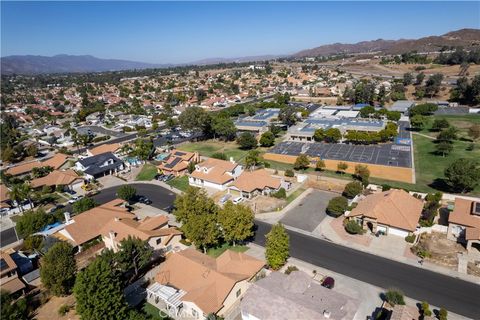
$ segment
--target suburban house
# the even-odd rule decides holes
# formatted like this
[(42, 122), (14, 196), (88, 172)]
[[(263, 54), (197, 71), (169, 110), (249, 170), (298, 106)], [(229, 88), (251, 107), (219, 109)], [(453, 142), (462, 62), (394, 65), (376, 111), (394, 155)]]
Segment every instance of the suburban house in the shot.
[(158, 172), (167, 175), (181, 176), (188, 172), (187, 170), (190, 163), (195, 163), (199, 162), (200, 158), (199, 154), (196, 151), (195, 153), (176, 150), (173, 150), (167, 154), (163, 158), (162, 163), (157, 166)]
[[(449, 215), (449, 223), (447, 237), (452, 240), (463, 242), (465, 242), (467, 246), (467, 250), (471, 250), (472, 244), (480, 245), (480, 199), (476, 200), (471, 200), (457, 197), (455, 200), (454, 209)], [(478, 246), (478, 247), (480, 251), (480, 246)]]
[(69, 169), (64, 171), (56, 170), (52, 171), (46, 176), (40, 178), (34, 179), (30, 182), (31, 188), (40, 188), (44, 186), (54, 187), (61, 186), (70, 190), (76, 191), (81, 189), (84, 181), (82, 177), (77, 174), (74, 170)]
[(110, 221), (116, 218), (119, 219), (135, 219), (135, 215), (129, 212), (124, 205), (125, 201), (120, 199), (116, 199), (102, 205), (91, 209), (77, 215), (72, 218), (66, 212), (65, 227), (52, 235), (61, 240), (70, 242), (75, 247), (81, 248), (82, 245), (100, 236), (102, 228)]
[(237, 163), (232, 159), (228, 161), (213, 158), (209, 158), (201, 163), (195, 165), (195, 170), (189, 175), (189, 185), (199, 187), (207, 187), (220, 190), (226, 190), (228, 184), (232, 182), (237, 178), (238, 178), (243, 171), (243, 167)]
[(120, 242), (129, 236), (136, 237), (144, 241), (148, 241), (148, 244), (155, 250), (163, 250), (164, 252), (168, 252), (177, 247), (181, 246), (179, 242), (181, 240), (182, 232), (168, 225), (168, 217), (163, 215), (159, 215), (154, 217), (147, 217), (141, 221), (137, 221), (130, 218), (115, 218), (109, 221), (100, 229), (100, 233), (107, 249), (111, 249), (116, 253), (119, 249)]
[(216, 258), (203, 254), (192, 248), (167, 255), (166, 261), (161, 264), (154, 283), (147, 288), (147, 301), (161, 310), (165, 310), (173, 317), (180, 313), (188, 315), (196, 319), (204, 319), (212, 313), (227, 319), (234, 306), (238, 304), (251, 284), (251, 279), (263, 269), (264, 262), (244, 254), (227, 250)]
[(87, 149), (87, 151), (86, 152), (89, 157), (98, 155), (103, 153), (110, 152), (115, 154), (115, 153), (121, 149), (121, 144), (119, 143), (113, 143), (109, 144), (103, 144), (98, 146), (91, 149)]
[(342, 319), (347, 320), (354, 319), (359, 307), (359, 301), (358, 301), (338, 292), (324, 287), (305, 272), (299, 271), (295, 271), (287, 275), (280, 272), (273, 272), (269, 276), (259, 280), (252, 284), (243, 298), (241, 304), (241, 314), (243, 320), (285, 320), (296, 319), (309, 320), (332, 319)]
[(84, 172), (86, 179), (93, 179), (114, 173), (115, 173), (124, 169), (124, 163), (111, 152), (107, 152), (85, 158), (77, 161), (75, 165), (77, 170)]
[(0, 209), (6, 208), (10, 208), (11, 207), (9, 203), (10, 201), (9, 191), (7, 187), (3, 184), (0, 184)]
[(53, 157), (48, 159), (44, 161), (34, 161), (20, 164), (16, 166), (8, 168), (5, 173), (15, 176), (20, 176), (25, 175), (31, 172), (33, 168), (37, 168), (49, 166), (53, 168), (53, 169), (57, 169), (64, 168), (65, 164), (67, 163), (68, 157), (66, 154), (56, 153)]
[[(272, 177), (264, 168), (259, 170), (251, 171), (244, 171), (232, 184), (228, 186), (228, 193), (244, 197), (245, 198), (252, 198), (258, 195), (269, 195), (270, 193), (278, 191), (282, 186), (283, 182), (281, 178)], [(283, 186), (286, 187), (286, 184)]]
[(416, 230), (423, 208), (423, 201), (414, 197), (404, 190), (398, 189), (392, 189), (387, 191), (368, 195), (358, 202), (358, 205), (346, 216), (350, 219), (355, 219), (364, 229), (368, 229), (375, 233), (379, 232), (405, 237), (410, 233)]
[(1, 289), (7, 291), (11, 293), (15, 293), (19, 291), (24, 290), (26, 286), (18, 277), (18, 268), (16, 264), (8, 252), (0, 251), (0, 285)]

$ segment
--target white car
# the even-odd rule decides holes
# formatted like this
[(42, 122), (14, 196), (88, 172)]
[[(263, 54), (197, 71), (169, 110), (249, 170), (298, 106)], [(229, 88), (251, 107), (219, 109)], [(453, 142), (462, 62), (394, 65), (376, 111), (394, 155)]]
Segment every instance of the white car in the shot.
[(227, 194), (223, 196), (220, 200), (220, 204), (223, 204), (228, 201), (228, 199), (232, 196), (229, 194)]
[(69, 201), (68, 199), (68, 203), (72, 204), (78, 201), (84, 197), (82, 196), (73, 196)]
[(238, 204), (243, 201), (244, 201), (244, 198), (242, 197), (238, 197), (236, 198), (235, 198), (232, 200), (233, 204)]

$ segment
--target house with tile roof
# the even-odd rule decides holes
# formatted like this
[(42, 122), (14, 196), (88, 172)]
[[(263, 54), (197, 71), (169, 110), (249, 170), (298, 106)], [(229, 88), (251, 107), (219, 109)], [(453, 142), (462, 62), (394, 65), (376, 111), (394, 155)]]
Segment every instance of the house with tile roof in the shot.
[(64, 188), (72, 190), (80, 190), (82, 185), (84, 181), (82, 177), (77, 174), (74, 170), (69, 169), (64, 171), (56, 170), (52, 171), (46, 176), (39, 178), (34, 179), (30, 182), (31, 188), (40, 188), (44, 186), (54, 187), (61, 186)]
[(271, 176), (265, 169), (263, 169), (252, 171), (243, 171), (239, 177), (230, 185), (228, 187), (228, 193), (250, 199), (258, 195), (269, 195), (270, 193), (278, 191), (282, 186), (286, 187), (287, 183), (286, 185), (280, 178)]
[(335, 319), (350, 320), (354, 319), (359, 308), (360, 303), (359, 301), (341, 293), (324, 287), (320, 283), (303, 271), (295, 271), (287, 275), (280, 272), (273, 272), (268, 276), (255, 282), (248, 290), (241, 302), (241, 315), (243, 320), (286, 320), (295, 319), (310, 320)]
[(109, 143), (111, 144), (106, 143), (108, 144), (103, 144), (95, 147), (86, 151), (87, 155), (91, 157), (92, 156), (98, 155), (103, 153), (110, 152), (114, 154), (118, 151), (119, 151), (121, 147), (121, 143)]
[(368, 195), (359, 201), (357, 206), (346, 216), (350, 219), (353, 219), (363, 226), (364, 229), (368, 229), (375, 233), (379, 232), (405, 237), (410, 233), (416, 230), (423, 208), (423, 201), (414, 197), (404, 190), (398, 189), (392, 189), (387, 191)]
[(251, 284), (251, 280), (264, 268), (264, 262), (242, 253), (227, 250), (215, 259), (192, 248), (167, 255), (166, 261), (161, 264), (154, 283), (147, 288), (147, 301), (161, 310), (165, 311), (173, 317), (180, 313), (198, 319), (206, 319), (207, 315), (212, 313), (222, 317), (228, 316), (234, 306), (238, 304)]
[(159, 215), (154, 217), (147, 217), (141, 221), (137, 221), (129, 218), (125, 219), (115, 217), (107, 222), (100, 230), (101, 237), (106, 247), (116, 252), (119, 250), (121, 241), (128, 238), (129, 236), (138, 238), (143, 241), (148, 241), (149, 246), (155, 250), (161, 250), (165, 253), (172, 251), (173, 249), (183, 247), (180, 243), (182, 232), (168, 224), (168, 217), (163, 215)]
[(11, 207), (9, 201), (10, 203), (9, 189), (4, 184), (0, 184), (0, 209), (5, 208), (9, 208)]
[(195, 169), (189, 176), (189, 185), (199, 187), (203, 187), (221, 190), (226, 190), (228, 185), (240, 176), (243, 171), (243, 167), (237, 163), (232, 159), (228, 161), (212, 158), (210, 158), (200, 163), (195, 165)]
[(0, 251), (0, 285), (1, 289), (7, 291), (11, 293), (15, 293), (23, 290), (27, 287), (20, 279), (18, 276), (18, 268), (11, 256), (8, 252)]
[(466, 243), (467, 250), (471, 250), (473, 244), (476, 244), (478, 249), (480, 250), (480, 199), (466, 199), (457, 197), (455, 200), (454, 209), (449, 215), (448, 222), (449, 222), (447, 234), (447, 238), (456, 241)]
[(188, 172), (188, 167), (190, 163), (196, 163), (200, 161), (200, 157), (198, 152), (193, 153), (184, 151), (177, 150), (173, 150), (166, 154), (162, 161), (157, 167), (159, 173), (167, 175), (181, 176)]
[(55, 169), (59, 169), (64, 167), (68, 160), (68, 156), (64, 154), (58, 153), (53, 156), (53, 157), (48, 159), (44, 161), (34, 161), (23, 163), (7, 169), (5, 173), (15, 176), (20, 176), (25, 175), (31, 172), (33, 168), (37, 168), (49, 166)]

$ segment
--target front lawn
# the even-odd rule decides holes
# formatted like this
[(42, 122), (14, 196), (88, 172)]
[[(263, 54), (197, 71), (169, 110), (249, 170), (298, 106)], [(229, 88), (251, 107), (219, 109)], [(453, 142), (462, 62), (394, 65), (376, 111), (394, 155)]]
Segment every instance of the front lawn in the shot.
[(177, 189), (185, 192), (189, 185), (187, 176), (180, 176), (182, 177), (177, 177), (167, 182), (167, 184)]
[(155, 320), (163, 320), (172, 319), (167, 316), (163, 316), (160, 314), (161, 312), (160, 310), (151, 304), (147, 302), (145, 302), (145, 303), (137, 308), (141, 309), (139, 310), (142, 314), (146, 315), (148, 319)]
[(136, 180), (139, 181), (149, 181), (155, 178), (156, 174), (157, 174), (157, 170), (156, 166), (146, 163), (148, 164), (145, 164), (139, 174), (137, 175)]
[(244, 252), (248, 250), (248, 247), (243, 245), (239, 245), (233, 246), (226, 243), (216, 248), (211, 248), (207, 250), (207, 255), (211, 256), (211, 257), (215, 258), (219, 256), (228, 249), (237, 252)]
[(294, 200), (307, 189), (305, 189), (301, 187), (299, 188), (293, 192), (286, 198), (287, 204), (291, 203)]

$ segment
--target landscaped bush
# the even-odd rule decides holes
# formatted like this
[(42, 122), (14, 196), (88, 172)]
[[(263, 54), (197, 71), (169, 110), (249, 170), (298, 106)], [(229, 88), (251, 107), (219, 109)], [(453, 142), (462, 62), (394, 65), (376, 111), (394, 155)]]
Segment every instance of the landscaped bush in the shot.
[(280, 199), (285, 199), (287, 197), (286, 192), (287, 191), (283, 188), (280, 188), (277, 192), (273, 193), (272, 194), (273, 197)]
[(354, 220), (349, 220), (345, 225), (345, 229), (348, 233), (353, 234), (359, 234), (363, 233), (363, 229), (361, 225), (359, 224)]
[(93, 143), (109, 140), (111, 137), (108, 135), (104, 136), (96, 137), (92, 140)]
[(348, 206), (348, 201), (346, 197), (340, 196), (341, 197), (336, 197), (331, 199), (328, 204), (327, 209), (327, 213), (332, 216), (337, 217), (343, 214), (346, 210)]
[(414, 242), (416, 238), (417, 237), (413, 234), (409, 234), (409, 235), (405, 237), (405, 241), (409, 243), (414, 243)]
[(391, 189), (391, 186), (387, 184), (383, 184), (382, 187), (382, 191), (387, 191)]
[(227, 160), (227, 155), (225, 153), (221, 152), (217, 152), (211, 155), (213, 156), (210, 157), (217, 159), (223, 160)]
[(290, 169), (287, 169), (284, 174), (285, 174), (286, 177), (294, 177), (294, 171)]
[(70, 306), (68, 305), (63, 305), (58, 309), (58, 313), (61, 317), (62, 316), (66, 315), (69, 311), (70, 310)]
[(300, 270), (295, 266), (288, 266), (286, 270), (285, 269), (285, 274), (289, 275), (292, 272)]
[(393, 306), (397, 305), (405, 305), (405, 303), (403, 293), (397, 290), (389, 289), (385, 294), (385, 298), (388, 303)]
[(357, 181), (355, 181), (348, 183), (345, 187), (344, 192), (343, 190), (343, 195), (348, 198), (352, 199), (363, 191), (363, 187), (361, 183)]

